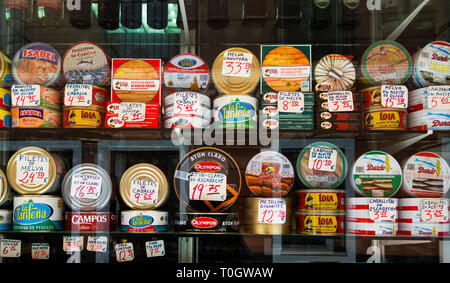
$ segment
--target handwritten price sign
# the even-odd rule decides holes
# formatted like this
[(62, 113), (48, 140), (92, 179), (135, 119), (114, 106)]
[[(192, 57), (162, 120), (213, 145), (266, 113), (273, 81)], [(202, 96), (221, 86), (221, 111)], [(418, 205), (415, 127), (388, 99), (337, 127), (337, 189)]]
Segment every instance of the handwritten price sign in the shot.
[(45, 260), (49, 259), (50, 250), (50, 246), (49, 243), (32, 243), (31, 253), (32, 255), (32, 259), (37, 260)]
[(300, 92), (279, 92), (278, 95), (278, 108), (279, 112), (292, 113), (300, 113), (304, 112), (304, 94)]
[(198, 93), (186, 92), (178, 92), (174, 94), (174, 103), (173, 107), (174, 111), (174, 115), (192, 115), (198, 113), (199, 113), (200, 105), (200, 99)]
[(91, 85), (79, 84), (68, 84), (65, 86), (64, 105), (67, 106), (91, 106), (92, 104), (92, 87)]
[(273, 224), (284, 224), (286, 221), (286, 201), (283, 199), (268, 198), (266, 199), (260, 199), (258, 206), (258, 223)]
[(71, 236), (67, 235), (69, 236), (63, 236), (63, 250), (67, 252), (68, 251), (74, 252), (81, 251), (83, 250), (84, 246), (83, 247), (84, 241), (84, 240), (83, 236)]
[(397, 200), (385, 198), (371, 198), (369, 201), (369, 215), (370, 219), (376, 222), (395, 222), (397, 214), (396, 208), (397, 210)]
[(159, 183), (155, 181), (147, 180), (133, 180), (131, 184), (130, 197), (134, 202), (138, 204), (142, 203), (149, 204), (156, 204), (158, 200), (159, 188)]
[(1, 257), (13, 257), (17, 258), (20, 257), (21, 253), (21, 242), (20, 240), (2, 239), (0, 245), (1, 253)]
[(438, 223), (443, 222), (447, 222), (448, 218), (448, 200), (440, 199), (427, 199), (421, 201), (421, 207), (420, 205), (421, 213), (421, 217), (422, 221), (427, 222)]
[(398, 85), (383, 85), (382, 88), (382, 106), (384, 107), (391, 108), (395, 108), (406, 109), (408, 106), (408, 90), (406, 86)]
[(101, 176), (90, 174), (74, 174), (72, 178), (71, 184), (70, 195), (73, 197), (85, 199), (96, 199), (100, 196), (101, 190), (102, 180)]
[(122, 243), (120, 244), (116, 244), (115, 247), (116, 258), (118, 262), (134, 261), (134, 251), (133, 244), (131, 243)]
[(353, 97), (353, 93), (350, 91), (334, 91), (328, 93), (328, 111), (331, 112), (345, 112), (352, 111), (354, 110)]
[(310, 149), (310, 154), (308, 164), (308, 168), (314, 170), (332, 172), (334, 172), (336, 169), (337, 151), (330, 148), (324, 147), (314, 147)]
[(40, 104), (40, 86), (38, 85), (13, 85), (11, 89), (12, 106), (39, 106)]
[(155, 241), (149, 241), (145, 243), (147, 257), (156, 257), (163, 256), (165, 255), (165, 251), (164, 242), (163, 240), (159, 240)]
[(89, 236), (88, 238), (87, 245), (86, 249), (89, 251), (96, 252), (106, 252), (107, 250), (108, 244), (108, 240), (106, 236)]
[(124, 102), (120, 103), (119, 108), (118, 118), (123, 121), (130, 122), (135, 122), (144, 121), (145, 119), (145, 111), (146, 113), (145, 103), (139, 103)]
[(450, 109), (450, 86), (430, 86), (432, 87), (428, 87), (428, 98), (427, 96), (428, 103), (428, 107), (434, 109), (443, 109), (447, 110)]
[(19, 155), (17, 160), (16, 169), (16, 183), (26, 185), (42, 185), (48, 183), (49, 173), (49, 159), (47, 156), (31, 155)]
[(228, 51), (224, 53), (222, 69), (222, 75), (226, 76), (241, 77), (250, 77), (251, 73), (252, 63), (253, 59), (253, 55), (251, 53), (241, 52), (232, 52)]
[(189, 178), (189, 196), (190, 200), (199, 200), (220, 201), (224, 201), (226, 197), (226, 175), (221, 173), (213, 173), (195, 172), (191, 172)]

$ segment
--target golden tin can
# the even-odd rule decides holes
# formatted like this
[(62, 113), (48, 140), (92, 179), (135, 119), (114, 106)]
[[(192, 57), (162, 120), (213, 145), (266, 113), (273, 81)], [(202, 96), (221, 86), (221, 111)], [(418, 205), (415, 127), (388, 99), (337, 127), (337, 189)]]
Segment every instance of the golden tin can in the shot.
[(18, 150), (10, 159), (7, 166), (7, 177), (10, 185), (17, 193), (34, 195), (41, 194), (48, 194), (56, 191), (59, 187), (61, 177), (58, 173), (55, 161), (52, 155), (48, 152), (41, 148), (35, 147), (28, 147)]
[(375, 108), (364, 112), (364, 118), (365, 128), (369, 130), (407, 130), (407, 110), (392, 108), (383, 108)]
[(125, 204), (132, 209), (146, 210), (151, 209), (156, 209), (165, 203), (169, 194), (167, 178), (163, 172), (157, 167), (151, 164), (143, 163), (139, 163), (126, 170), (121, 179), (120, 184), (120, 195)]
[(7, 178), (3, 171), (3, 170), (0, 169), (0, 206), (3, 206), (10, 202), (12, 199), (13, 195), (10, 188), (8, 184)]
[(65, 107), (63, 111), (63, 128), (98, 128), (103, 127), (105, 121), (106, 113), (106, 108), (94, 106), (88, 107)]
[(301, 234), (312, 235), (344, 235), (345, 231), (345, 212), (334, 213), (318, 212), (311, 211), (311, 212), (295, 212), (296, 226), (296, 232)]

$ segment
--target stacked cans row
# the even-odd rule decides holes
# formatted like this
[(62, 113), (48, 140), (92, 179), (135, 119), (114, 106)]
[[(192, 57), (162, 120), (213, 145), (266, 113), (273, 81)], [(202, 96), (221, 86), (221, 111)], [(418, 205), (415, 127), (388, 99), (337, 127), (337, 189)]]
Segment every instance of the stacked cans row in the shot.
[(211, 100), (208, 96), (194, 92), (176, 92), (169, 95), (164, 98), (164, 128), (205, 128), (211, 124)]

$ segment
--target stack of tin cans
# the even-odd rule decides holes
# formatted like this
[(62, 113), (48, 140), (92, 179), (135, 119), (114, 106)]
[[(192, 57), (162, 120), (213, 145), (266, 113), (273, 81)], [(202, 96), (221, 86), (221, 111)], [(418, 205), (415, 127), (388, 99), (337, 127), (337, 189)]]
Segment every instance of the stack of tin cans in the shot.
[(7, 128), (11, 127), (11, 94), (9, 89), (4, 88), (0, 88), (0, 128)]
[(176, 92), (169, 95), (164, 98), (164, 128), (205, 128), (210, 125), (211, 119), (211, 99), (207, 96), (203, 94), (195, 92)]
[(120, 195), (123, 203), (132, 210), (121, 210), (121, 231), (128, 232), (160, 232), (168, 230), (168, 211), (155, 210), (165, 204), (169, 194), (168, 183), (165, 174), (157, 167), (151, 164), (143, 163), (139, 163), (126, 170), (121, 179), (120, 184)]

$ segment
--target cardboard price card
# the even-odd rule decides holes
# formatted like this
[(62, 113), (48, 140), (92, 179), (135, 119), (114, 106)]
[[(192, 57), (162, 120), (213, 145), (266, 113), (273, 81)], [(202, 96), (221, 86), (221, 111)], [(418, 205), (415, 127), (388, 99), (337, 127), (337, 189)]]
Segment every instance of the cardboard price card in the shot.
[(331, 92), (328, 92), (328, 111), (331, 112), (345, 112), (352, 111), (354, 110), (353, 97), (353, 93), (350, 91), (335, 91)]
[(121, 120), (125, 122), (140, 122), (145, 120), (146, 107), (145, 103), (141, 103), (121, 102), (119, 106), (118, 118)]
[(221, 173), (212, 173), (196, 172), (192, 172), (189, 176), (189, 200), (199, 200), (220, 201), (224, 201), (226, 197), (226, 188), (227, 184), (226, 180), (226, 175)]
[(11, 89), (11, 102), (13, 107), (20, 106), (39, 106), (40, 104), (40, 86), (38, 85), (13, 85)]
[(337, 151), (330, 148), (324, 147), (313, 147), (310, 151), (310, 155), (308, 163), (308, 168), (314, 170), (332, 172), (334, 172), (336, 169)]
[(71, 183), (70, 195), (73, 197), (85, 199), (98, 199), (101, 192), (102, 180), (101, 176), (96, 175), (92, 174), (74, 174), (72, 178)]
[(21, 241), (19, 240), (6, 239), (2, 239), (0, 245), (1, 253), (1, 257), (12, 257), (17, 258), (21, 256)]
[(131, 182), (130, 198), (136, 203), (156, 204), (158, 200), (159, 196), (158, 197), (159, 191), (159, 183), (155, 181), (149, 180), (136, 180), (136, 179)]
[(304, 111), (304, 94), (301, 92), (279, 92), (278, 95), (278, 108), (279, 112), (290, 113), (303, 113)]
[(406, 86), (400, 85), (383, 85), (382, 88), (382, 106), (385, 107), (390, 108), (394, 108), (407, 109), (408, 105), (408, 90)]
[(50, 247), (49, 243), (32, 243), (31, 251), (32, 259), (37, 260), (45, 260), (49, 259), (50, 251)]
[(147, 257), (155, 257), (164, 256), (165, 254), (165, 250), (164, 241), (162, 240), (159, 240), (155, 241), (149, 241), (145, 243)]
[(250, 77), (251, 73), (253, 57), (253, 54), (245, 52), (228, 51), (224, 53), (222, 69), (222, 75), (226, 76), (241, 77)]
[(260, 199), (258, 205), (258, 223), (273, 224), (284, 224), (286, 221), (286, 201), (283, 199), (268, 198), (266, 199)]
[(63, 236), (63, 250), (67, 252), (68, 251), (74, 252), (81, 251), (83, 250), (84, 246), (84, 240), (83, 236)]
[(120, 244), (116, 244), (115, 247), (116, 258), (118, 262), (134, 261), (134, 251), (133, 244), (131, 243), (122, 243)]
[(89, 251), (96, 252), (106, 252), (108, 247), (108, 238), (105, 236), (89, 236), (87, 241), (87, 245), (86, 249)]
[(87, 107), (92, 105), (92, 87), (91, 85), (81, 84), (68, 84), (65, 86), (64, 99), (64, 106), (87, 106)]
[(371, 220), (378, 222), (395, 222), (397, 213), (397, 200), (388, 198), (370, 198), (369, 203), (369, 216)]
[(450, 109), (450, 86), (430, 86), (432, 87), (428, 87), (428, 95), (427, 97), (428, 107), (434, 109), (442, 109), (446, 110)]
[(38, 185), (47, 184), (49, 180), (49, 156), (33, 155), (19, 155), (17, 160), (16, 171), (16, 183), (26, 185)]
[(434, 223), (447, 222), (448, 220), (448, 200), (444, 199), (426, 199), (421, 201), (420, 210), (421, 208), (421, 220), (425, 222), (430, 222)]
[(175, 94), (174, 92), (173, 112), (174, 110), (173, 115), (198, 115), (196, 114), (200, 112), (200, 98), (198, 93), (190, 92), (176, 92)]

